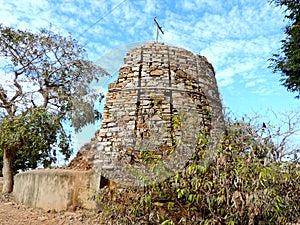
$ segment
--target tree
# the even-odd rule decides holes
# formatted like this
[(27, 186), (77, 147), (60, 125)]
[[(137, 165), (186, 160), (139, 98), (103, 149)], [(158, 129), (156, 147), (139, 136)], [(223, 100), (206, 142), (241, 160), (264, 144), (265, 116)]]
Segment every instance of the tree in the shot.
[(61, 152), (66, 158), (70, 157), (72, 150), (70, 146), (70, 137), (66, 131), (66, 121), (70, 121), (76, 132), (86, 124), (94, 122), (94, 102), (97, 98), (96, 90), (92, 89), (90, 84), (97, 81), (101, 75), (107, 75), (104, 70), (85, 59), (85, 50), (71, 35), (64, 37), (51, 31), (43, 30), (36, 33), (16, 29), (0, 24), (0, 83), (0, 152), (3, 156), (3, 175), (4, 179), (3, 192), (8, 193), (12, 191), (13, 185), (13, 165), (21, 167), (34, 168), (40, 164), (47, 166), (56, 160), (57, 151)]
[(297, 98), (300, 98), (300, 0), (271, 0), (272, 3), (274, 3), (278, 6), (285, 7), (285, 16), (290, 22), (285, 29), (286, 39), (281, 41), (282, 45), (279, 53), (273, 55), (273, 58), (271, 58), (271, 66), (274, 72), (278, 72), (278, 71), (282, 73), (282, 80), (281, 78), (282, 85), (286, 87), (288, 91), (294, 92), (298, 92)]

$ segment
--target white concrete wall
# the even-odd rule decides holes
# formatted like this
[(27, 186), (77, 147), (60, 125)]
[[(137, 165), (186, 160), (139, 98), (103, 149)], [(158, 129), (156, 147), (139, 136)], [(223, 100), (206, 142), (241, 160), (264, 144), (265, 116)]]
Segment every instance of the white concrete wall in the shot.
[(92, 171), (79, 171), (56, 169), (47, 169), (45, 170), (35, 170), (17, 174), (14, 178), (14, 187), (13, 194), (17, 202), (33, 207), (42, 208), (46, 210), (50, 209), (61, 210), (69, 209), (77, 206), (89, 209), (96, 208), (97, 202), (91, 199), (95, 191), (99, 189), (100, 181), (100, 175)]

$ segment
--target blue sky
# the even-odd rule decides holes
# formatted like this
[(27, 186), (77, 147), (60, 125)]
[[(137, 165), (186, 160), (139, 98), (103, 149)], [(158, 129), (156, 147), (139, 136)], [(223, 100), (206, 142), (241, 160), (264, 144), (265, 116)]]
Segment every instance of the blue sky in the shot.
[(155, 26), (153, 19), (155, 15), (165, 33), (159, 36), (159, 40), (172, 45), (185, 48), (205, 56), (214, 66), (219, 89), (224, 106), (237, 115), (256, 113), (266, 113), (269, 108), (277, 112), (299, 107), (299, 100), (294, 99), (295, 94), (287, 92), (284, 87), (280, 86), (280, 75), (271, 73), (268, 60), (280, 47), (280, 40), (284, 38), (284, 27), (286, 23), (281, 9), (269, 4), (267, 0), (146, 0), (25, 0), (16, 0), (12, 1), (0, 0), (0, 22), (8, 26), (35, 31), (44, 28), (49, 28), (62, 34), (70, 33), (86, 47), (88, 59), (100, 64), (111, 72), (116, 72), (117, 68), (121, 66), (124, 52), (138, 43), (154, 40), (155, 36)]

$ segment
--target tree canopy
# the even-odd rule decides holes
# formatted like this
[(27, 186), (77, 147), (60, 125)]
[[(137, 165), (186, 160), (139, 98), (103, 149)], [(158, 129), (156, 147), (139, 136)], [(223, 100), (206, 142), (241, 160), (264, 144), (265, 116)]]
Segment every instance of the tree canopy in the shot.
[(285, 29), (286, 38), (280, 42), (282, 42), (281, 48), (279, 53), (273, 55), (273, 58), (271, 58), (271, 66), (275, 72), (282, 72), (282, 80), (281, 78), (282, 85), (286, 87), (288, 91), (295, 92), (299, 94), (295, 97), (300, 97), (300, 0), (271, 0), (271, 2), (278, 6), (284, 7), (285, 16), (289, 21), (289, 22)]
[(65, 128), (66, 121), (70, 121), (76, 132), (82, 127), (94, 121), (94, 103), (97, 99), (99, 93), (92, 88), (91, 84), (98, 81), (101, 76), (107, 74), (104, 70), (86, 59), (85, 50), (70, 34), (66, 37), (44, 29), (36, 33), (12, 28), (0, 24), (0, 141), (0, 155), (3, 155), (3, 172), (5, 178), (5, 169), (8, 164), (11, 170), (12, 159), (15, 158), (14, 165), (21, 168), (34, 168), (39, 164), (47, 166), (56, 160), (56, 152), (60, 151), (67, 158), (71, 155), (70, 138)]
[[(14, 118), (5, 117), (0, 120), (0, 146), (7, 148), (5, 149), (18, 148), (13, 165), (13, 169), (15, 173), (18, 170), (25, 170), (31, 168), (35, 168), (39, 165), (46, 167), (50, 166), (52, 162), (55, 162), (56, 158), (56, 154), (58, 150), (65, 156), (65, 159), (69, 158), (72, 152), (69, 143), (70, 137), (61, 127), (58, 117), (52, 113), (48, 113), (42, 109), (37, 109), (32, 111), (26, 115), (13, 117)], [(3, 158), (3, 150), (0, 153)]]

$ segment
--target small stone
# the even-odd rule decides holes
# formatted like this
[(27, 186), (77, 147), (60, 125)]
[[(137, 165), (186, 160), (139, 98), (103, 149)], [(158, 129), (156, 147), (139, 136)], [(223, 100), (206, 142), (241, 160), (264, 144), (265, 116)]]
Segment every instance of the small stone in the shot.
[[(67, 217), (75, 217), (76, 215), (76, 213), (74, 212), (66, 212), (63, 214)], [(73, 208), (72, 210), (74, 210)]]
[(157, 69), (150, 72), (151, 77), (152, 76), (160, 76), (164, 74), (164, 71), (159, 69)]
[(108, 85), (108, 88), (111, 89), (115, 87), (115, 83), (112, 83)]
[(14, 205), (14, 203), (12, 202), (8, 202), (4, 203), (4, 205)]
[(114, 119), (112, 118), (106, 118), (105, 120), (104, 118), (102, 122), (105, 123), (109, 123), (114, 121)]
[(39, 220), (42, 222), (48, 220), (48, 217), (46, 216), (45, 216), (38, 217), (38, 221)]
[(112, 165), (103, 165), (102, 169), (105, 170), (114, 170), (115, 167)]
[(137, 128), (141, 128), (146, 127), (148, 126), (144, 123), (138, 123), (137, 126)]

